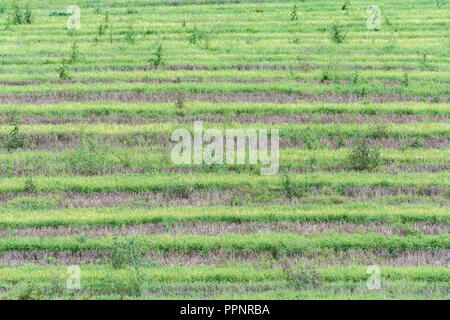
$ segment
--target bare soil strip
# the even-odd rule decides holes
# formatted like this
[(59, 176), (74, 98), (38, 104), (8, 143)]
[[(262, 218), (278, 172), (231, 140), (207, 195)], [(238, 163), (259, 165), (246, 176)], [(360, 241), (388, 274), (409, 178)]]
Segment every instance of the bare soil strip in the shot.
[(406, 236), (411, 230), (424, 233), (424, 234), (437, 235), (443, 233), (450, 233), (450, 225), (446, 225), (422, 222), (411, 225), (411, 229), (399, 228), (386, 223), (372, 224), (362, 224), (338, 222), (306, 222), (298, 223), (294, 222), (284, 223), (257, 223), (253, 222), (233, 223), (184, 222), (175, 224), (151, 223), (127, 226), (122, 226), (117, 228), (106, 226), (88, 228), (50, 227), (0, 230), (0, 237), (38, 237), (42, 238), (55, 237), (82, 236), (95, 237), (122, 236), (147, 235), (165, 234), (178, 235), (202, 235), (211, 236), (234, 233), (239, 234), (267, 233), (276, 232), (287, 232), (302, 235), (309, 235), (333, 232), (345, 234), (358, 233), (375, 233), (388, 236), (395, 235)]
[[(55, 125), (75, 123), (76, 124), (96, 124), (100, 123), (132, 125), (141, 125), (153, 123), (184, 123), (191, 124), (196, 121), (214, 123), (235, 122), (245, 124), (273, 124), (273, 125), (290, 123), (305, 124), (315, 123), (316, 124), (346, 124), (389, 123), (400, 124), (422, 122), (441, 122), (446, 123), (450, 122), (449, 116), (443, 115), (431, 115), (427, 116), (421, 115), (376, 115), (354, 114), (317, 114), (311, 115), (307, 114), (289, 115), (243, 115), (225, 116), (221, 115), (183, 116), (178, 115), (164, 118), (138, 115), (134, 116), (118, 115), (111, 116), (103, 115), (91, 115), (84, 116), (82, 115), (72, 116), (50, 117), (32, 116), (24, 116), (20, 118), (21, 125), (50, 124)], [(10, 116), (4, 115), (0, 117), (0, 125), (9, 125), (10, 121)]]
[(449, 204), (448, 192), (445, 188), (433, 187), (426, 187), (421, 190), (413, 187), (347, 187), (343, 195), (335, 194), (330, 195), (331, 189), (318, 187), (310, 189), (307, 197), (300, 197), (286, 198), (283, 193), (267, 195), (248, 190), (224, 190), (220, 191), (210, 190), (189, 190), (188, 194), (182, 196), (173, 191), (132, 193), (128, 192), (92, 192), (88, 194), (73, 192), (51, 193), (42, 193), (35, 195), (27, 193), (0, 193), (0, 202), (7, 206), (11, 206), (21, 209), (20, 204), (8, 204), (11, 200), (34, 197), (51, 197), (60, 203), (54, 208), (94, 208), (117, 207), (146, 208), (153, 208), (163, 206), (194, 206), (199, 207), (221, 205), (249, 205), (253, 204), (276, 205), (297, 205), (313, 203), (341, 203), (345, 201), (373, 201), (382, 200), (388, 197), (401, 197), (396, 201), (412, 203), (435, 202)]
[[(163, 67), (163, 70), (169, 70), (173, 71), (184, 70), (209, 70), (213, 71), (222, 70), (237, 70), (241, 71), (260, 70), (301, 70), (305, 71), (312, 70), (320, 70), (325, 68), (327, 66), (321, 65), (315, 65), (308, 63), (303, 63), (295, 66), (294, 65), (280, 64), (273, 65), (265, 64), (242, 64), (234, 65), (212, 66), (194, 64), (174, 65), (168, 65)], [(348, 70), (398, 70), (411, 71), (419, 69), (408, 66), (391, 66), (387, 65), (383, 66), (375, 67), (371, 65), (359, 66), (353, 65), (351, 66), (342, 66), (341, 69)], [(160, 66), (154, 66), (146, 65), (148, 66), (126, 67), (113, 67), (115, 66), (93, 69), (96, 71), (140, 71), (147, 71), (160, 69)], [(74, 69), (74, 72), (79, 71), (85, 71), (80, 69)], [(433, 71), (432, 69), (428, 69), (429, 71)]]
[[(279, 258), (284, 259), (288, 264), (293, 265), (301, 263), (314, 267), (360, 265), (369, 265), (376, 264), (382, 266), (418, 266), (423, 265), (450, 266), (450, 250), (422, 251), (401, 251), (393, 254), (384, 249), (377, 249), (373, 250), (350, 250), (337, 252), (330, 250), (318, 251), (284, 257), (275, 257), (269, 252), (226, 251), (220, 250), (203, 253), (199, 252), (184, 252), (180, 251), (162, 252), (149, 252), (144, 258), (145, 263), (160, 267), (181, 266), (200, 266), (204, 265), (221, 266), (231, 266), (241, 262), (267, 268), (274, 267), (282, 267)], [(111, 251), (56, 252), (44, 251), (11, 251), (0, 255), (0, 264), (12, 266), (21, 266), (25, 264), (50, 265), (70, 265), (101, 264), (110, 263), (113, 255)]]
[[(339, 94), (335, 93), (315, 94), (295, 94), (276, 92), (260, 92), (256, 93), (225, 93), (211, 94), (207, 93), (195, 94), (186, 94), (186, 100), (190, 101), (194, 100), (198, 101), (219, 102), (228, 103), (245, 102), (296, 103), (301, 101), (312, 102), (345, 103), (352, 103), (368, 101), (375, 103), (400, 102), (418, 102), (423, 99), (430, 102), (436, 97), (424, 97), (393, 94), (359, 96), (355, 94)], [(96, 93), (92, 92), (86, 93), (64, 92), (62, 93), (28, 94), (0, 94), (0, 102), (4, 104), (45, 104), (67, 102), (111, 101), (126, 102), (168, 103), (177, 101), (174, 93), (150, 93), (148, 94), (140, 92), (108, 92)], [(450, 103), (450, 96), (439, 97), (441, 103)]]
[[(243, 167), (239, 169), (233, 168), (222, 168), (219, 170), (213, 168), (207, 169), (201, 166), (184, 168), (185, 167), (170, 167), (170, 163), (160, 167), (124, 167), (122, 166), (106, 167), (96, 172), (90, 174), (93, 175), (133, 174), (151, 174), (155, 173), (170, 174), (192, 174), (209, 172), (223, 172), (226, 170), (231, 173), (242, 172), (251, 172), (251, 167)], [(12, 167), (4, 169), (0, 168), (0, 178), (9, 177), (28, 177), (31, 175), (39, 176), (82, 175), (86, 175), (86, 173), (74, 168), (59, 168), (57, 169), (49, 167), (45, 164), (34, 167), (26, 167), (28, 165), (18, 164)], [(382, 166), (372, 172), (393, 174), (402, 173), (437, 173), (450, 170), (450, 161), (447, 165), (419, 165), (411, 166), (392, 164)], [(281, 164), (280, 173), (301, 174), (305, 174), (313, 172), (329, 172), (333, 173), (348, 172), (348, 168), (343, 164), (338, 168), (331, 168), (327, 167), (310, 169), (302, 167), (293, 168), (291, 167), (288, 169)]]
[[(290, 81), (300, 83), (309, 83), (322, 85), (339, 84), (348, 85), (352, 83), (351, 80), (330, 80), (324, 81), (316, 79), (307, 80), (299, 79), (288, 79), (280, 77), (276, 78), (254, 78), (250, 79), (236, 78), (200, 78), (172, 78), (150, 79), (141, 78), (139, 79), (112, 80), (104, 79), (86, 79), (78, 80), (80, 79), (66, 80), (30, 80), (8, 81), (0, 81), (0, 86), (23, 86), (57, 84), (95, 84), (97, 83), (110, 84), (122, 82), (129, 83), (147, 83), (152, 84), (175, 83), (254, 83), (271, 83), (283, 81)], [(376, 83), (380, 82), (391, 87), (398, 87), (402, 85), (402, 82), (397, 80), (380, 80), (376, 81), (372, 80), (368, 80), (367, 83)], [(438, 83), (450, 83), (447, 81), (439, 81)]]
[[(153, 147), (170, 148), (173, 144), (169, 135), (163, 134), (135, 134), (131, 135), (100, 135), (95, 137), (102, 145), (109, 146), (113, 148), (138, 147)], [(74, 134), (27, 134), (26, 136), (30, 143), (25, 146), (25, 150), (64, 150), (77, 148), (81, 146), (83, 141), (79, 134)], [(416, 142), (414, 138), (370, 138), (366, 141), (369, 145), (387, 149), (392, 149), (401, 150), (405, 148), (411, 148), (410, 145)], [(344, 147), (348, 148), (353, 146), (358, 139), (352, 138), (347, 138), (342, 141), (338, 141), (338, 138), (329, 138), (323, 137), (319, 139), (320, 147), (326, 148), (337, 149)], [(420, 138), (423, 148), (433, 148), (442, 149), (450, 147), (450, 137), (440, 137), (435, 136)], [(286, 137), (281, 137), (279, 143), (280, 149), (293, 148), (304, 148), (307, 146), (303, 138), (297, 139)], [(0, 144), (4, 144), (9, 141), (8, 135), (0, 135)], [(190, 124), (186, 126), (192, 126), (191, 122)]]

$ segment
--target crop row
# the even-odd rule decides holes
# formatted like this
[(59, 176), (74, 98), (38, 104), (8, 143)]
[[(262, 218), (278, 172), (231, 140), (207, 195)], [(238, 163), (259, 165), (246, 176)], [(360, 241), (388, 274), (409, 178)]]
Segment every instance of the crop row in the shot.
[[(32, 178), (33, 190), (40, 192), (58, 191), (91, 192), (133, 191), (138, 192), (150, 191), (181, 190), (187, 191), (192, 189), (203, 190), (222, 190), (246, 188), (264, 191), (280, 191), (285, 190), (285, 182), (282, 176), (264, 176), (245, 174), (213, 174), (197, 173), (199, 174), (186, 175), (174, 174), (170, 175), (162, 174), (122, 175), (88, 176), (67, 176), (47, 177), (37, 176)], [(345, 191), (345, 187), (413, 187), (422, 188), (432, 186), (441, 187), (446, 190), (450, 185), (450, 173), (446, 172), (430, 173), (402, 173), (396, 174), (374, 173), (344, 172), (334, 173), (321, 172), (301, 175), (295, 175), (290, 178), (292, 187), (307, 190), (312, 187), (321, 187), (325, 186), (335, 190)], [(0, 193), (27, 191), (30, 187), (29, 178), (14, 178), (0, 179)]]
[[(193, 267), (144, 268), (143, 272), (149, 284), (160, 282), (169, 282), (186, 283), (200, 281), (207, 281), (213, 284), (219, 282), (241, 282), (286, 280), (286, 274), (280, 269), (262, 270), (249, 266), (239, 265), (234, 267), (222, 268), (216, 268), (207, 266)], [(381, 267), (383, 279), (392, 281), (406, 279), (413, 281), (441, 282), (443, 286), (450, 281), (450, 272), (448, 268), (440, 267), (422, 266), (424, 267)], [(42, 281), (48, 281), (52, 279), (67, 280), (67, 269), (63, 267), (45, 267), (29, 265), (18, 268), (4, 267), (0, 269), (0, 278), (3, 282), (14, 283), (26, 280), (35, 282)], [(323, 280), (328, 282), (349, 281), (366, 281), (368, 277), (365, 266), (352, 266), (350, 267), (334, 267), (318, 268), (317, 271)], [(130, 281), (130, 269), (116, 270), (109, 266), (82, 266), (82, 280), (88, 282), (107, 281), (107, 279), (121, 280), (125, 282)]]
[(195, 93), (237, 93), (241, 92), (252, 93), (277, 92), (277, 93), (310, 95), (315, 94), (325, 94), (329, 93), (338, 94), (352, 94), (364, 97), (370, 94), (383, 94), (406, 95), (421, 97), (445, 95), (444, 100), (448, 99), (448, 90), (450, 86), (447, 83), (413, 82), (406, 86), (391, 86), (381, 82), (365, 84), (350, 84), (352, 85), (333, 83), (326, 85), (322, 83), (300, 83), (297, 81), (289, 81), (270, 83), (258, 83), (250, 82), (236, 83), (232, 81), (226, 82), (206, 82), (194, 83), (190, 82), (172, 83), (135, 83), (124, 81), (119, 81), (115, 82), (97, 82), (85, 84), (81, 83), (55, 83), (50, 87), (47, 85), (4, 85), (0, 87), (0, 94), (35, 94), (75, 92), (82, 95), (84, 93), (131, 92), (137, 92), (146, 94), (157, 93), (174, 93), (178, 92)]
[(310, 252), (315, 249), (347, 250), (352, 249), (386, 249), (390, 251), (401, 250), (425, 250), (450, 249), (450, 234), (442, 234), (438, 236), (425, 235), (389, 236), (374, 234), (325, 234), (306, 237), (288, 233), (260, 233), (256, 234), (225, 234), (213, 236), (191, 235), (163, 235), (95, 238), (83, 237), (66, 237), (44, 238), (35, 237), (15, 238), (6, 238), (0, 239), (0, 252), (16, 250), (33, 250), (68, 251), (79, 252), (87, 250), (112, 250), (117, 245), (115, 241), (126, 242), (132, 239), (146, 250), (169, 251), (209, 251), (216, 250), (275, 251), (289, 253)]
[(216, 103), (189, 101), (187, 108), (179, 109), (172, 103), (138, 103), (104, 102), (44, 104), (39, 105), (27, 104), (15, 104), (3, 105), (0, 109), (0, 115), (9, 115), (14, 114), (18, 116), (37, 115), (44, 118), (50, 118), (62, 116), (72, 116), (81, 115), (85, 117), (92, 115), (117, 116), (121, 115), (128, 116), (149, 116), (170, 118), (179, 115), (195, 116), (200, 115), (224, 115), (228, 116), (249, 115), (288, 115), (311, 114), (347, 114), (388, 115), (392, 114), (399, 115), (443, 115), (450, 116), (450, 104), (406, 103), (402, 102), (377, 104), (369, 103), (360, 104), (356, 103), (348, 104), (316, 103), (283, 104), (263, 103)]
[[(0, 173), (7, 175), (17, 172), (31, 172), (35, 175), (44, 174), (48, 176), (58, 175), (66, 173), (95, 174), (110, 172), (117, 172), (124, 169), (151, 171), (155, 172), (177, 168), (206, 170), (210, 172), (231, 171), (247, 172), (256, 169), (255, 165), (233, 165), (215, 166), (206, 168), (202, 166), (185, 164), (179, 165), (175, 164), (170, 159), (169, 151), (162, 152), (157, 150), (139, 148), (125, 149), (119, 149), (99, 147), (99, 149), (93, 150), (87, 148), (70, 151), (30, 151), (0, 154)], [(280, 151), (279, 167), (283, 169), (322, 170), (345, 169), (351, 168), (351, 163), (349, 159), (350, 150), (346, 148), (336, 150), (324, 149), (317, 150), (299, 149), (284, 149)], [(404, 165), (412, 169), (422, 170), (419, 166), (443, 166), (443, 171), (449, 165), (450, 149), (420, 149), (402, 150), (380, 149), (380, 158), (383, 164), (388, 165), (394, 164), (400, 166)], [(385, 168), (381, 167), (379, 172), (383, 172)]]
[[(176, 70), (177, 66), (164, 66), (151, 72), (143, 70), (104, 70), (100, 73), (96, 71), (81, 71), (87, 66), (93, 65), (90, 57), (86, 57), (81, 64), (74, 64), (72, 71), (72, 81), (88, 82), (103, 81), (112, 81), (149, 82), (154, 81), (169, 82), (184, 81), (199, 82), (210, 81), (214, 82), (233, 81), (271, 82), (280, 81), (319, 81), (323, 76), (324, 71), (329, 70), (331, 80), (336, 82), (345, 81), (352, 81), (356, 75), (356, 71), (337, 69), (328, 70), (325, 66), (321, 71), (321, 66), (312, 66), (310, 71), (301, 70), (301, 66), (285, 66), (286, 70), (269, 70), (265, 69), (241, 70), (236, 69), (202, 70), (195, 69), (189, 70)], [(55, 69), (60, 66), (60, 61), (56, 59), (45, 67), (37, 68), (40, 72), (29, 74), (22, 68), (9, 68), (4, 64), (4, 72), (0, 76), (0, 80), (6, 84), (10, 82), (28, 84), (40, 81), (44, 83), (60, 81)], [(396, 70), (357, 70), (358, 80), (364, 83), (375, 80), (401, 82), (404, 78), (405, 71), (398, 69)], [(447, 72), (440, 72), (420, 70), (413, 70), (408, 72), (409, 81), (425, 83), (425, 81), (438, 83), (447, 81), (448, 77)], [(95, 68), (107, 68), (112, 64), (99, 64), (95, 62)], [(147, 65), (143, 58), (142, 66)], [(147, 69), (152, 68), (148, 64)]]
[(128, 209), (122, 208), (43, 210), (36, 211), (3, 209), (0, 210), (0, 228), (18, 228), (51, 226), (80, 227), (84, 226), (127, 225), (134, 225), (146, 223), (170, 223), (191, 221), (192, 222), (283, 222), (306, 222), (310, 221), (321, 222), (347, 222), (358, 223), (381, 222), (403, 223), (416, 222), (431, 222), (445, 224), (450, 224), (450, 216), (446, 207), (442, 207), (430, 205), (406, 205), (390, 206), (376, 205), (369, 203), (350, 204), (329, 206), (325, 205), (297, 206), (268, 206), (254, 207), (250, 206), (234, 207), (227, 206), (207, 207), (182, 207), (174, 208), (164, 207), (152, 209)]
[[(279, 130), (279, 136), (295, 139), (300, 139), (312, 135), (316, 137), (351, 137), (355, 138), (366, 137), (380, 138), (385, 137), (426, 137), (437, 136), (446, 137), (449, 135), (448, 124), (438, 122), (416, 123), (375, 125), (371, 124), (297, 124), (293, 123), (277, 125), (257, 124), (242, 124), (234, 122), (224, 123), (214, 123), (209, 122), (202, 124), (203, 130), (214, 129), (222, 130), (222, 134), (226, 135), (226, 130), (232, 129), (243, 130), (236, 135), (246, 134), (246, 130), (252, 129), (259, 130), (267, 130), (268, 135), (271, 135), (271, 130)], [(193, 134), (194, 130), (194, 123), (186, 124), (167, 122), (163, 123), (153, 123), (141, 125), (103, 124), (48, 124), (26, 125), (20, 126), (20, 132), (26, 134), (70, 134), (93, 135), (126, 135), (145, 134), (160, 135), (158, 134), (170, 135), (177, 129), (184, 129)], [(7, 134), (11, 131), (11, 127), (6, 124), (0, 127), (0, 134)]]

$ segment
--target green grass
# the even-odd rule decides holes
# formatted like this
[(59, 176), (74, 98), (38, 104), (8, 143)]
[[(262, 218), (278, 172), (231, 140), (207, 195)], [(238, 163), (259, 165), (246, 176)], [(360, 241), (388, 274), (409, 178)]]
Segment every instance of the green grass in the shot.
[(0, 228), (15, 228), (55, 226), (93, 226), (110, 225), (114, 226), (139, 224), (144, 223), (169, 223), (189, 221), (222, 222), (241, 222), (250, 221), (263, 223), (289, 221), (344, 222), (362, 223), (375, 222), (430, 222), (446, 224), (450, 224), (450, 218), (445, 207), (440, 207), (433, 205), (400, 205), (396, 206), (376, 205), (368, 203), (358, 203), (349, 205), (335, 205), (331, 208), (327, 205), (293, 206), (231, 207), (203, 207), (159, 208), (146, 210), (142, 209), (108, 208), (97, 209), (93, 208), (84, 209), (44, 210), (22, 210), (0, 209)]
[[(11, 3), (0, 4), (0, 166), (0, 233), (7, 236), (0, 238), (0, 298), (6, 299), (449, 299), (450, 275), (447, 261), (440, 259), (450, 252), (450, 233), (435, 234), (434, 226), (444, 230), (450, 225), (449, 123), (450, 61), (448, 54), (448, 4), (427, 0), (405, 0), (381, 1), (382, 28), (378, 31), (367, 30), (367, 1), (354, 0), (342, 11), (343, 0), (315, 1), (242, 1), (233, 4), (215, 0), (181, 0), (175, 5), (165, 0), (78, 1), (82, 11), (82, 29), (70, 32), (66, 27), (67, 17), (51, 14), (67, 11), (67, 0), (43, 1), (29, 0), (32, 24), (10, 24)], [(179, 127), (193, 131), (193, 122), (200, 119), (204, 129), (279, 129), (281, 138), (280, 175), (260, 176), (260, 166), (248, 165), (215, 166), (197, 165), (176, 166), (170, 159), (170, 134)], [(170, 225), (185, 222), (194, 226), (196, 222), (223, 223), (255, 222), (260, 226), (289, 222), (322, 223), (331, 231), (308, 234), (251, 231), (205, 235), (170, 232)], [(186, 260), (175, 267), (141, 259), (138, 252), (167, 254), (168, 259), (174, 253), (213, 254), (221, 250), (237, 257), (201, 266), (189, 266)], [(380, 148), (381, 165), (370, 172), (354, 172), (349, 161), (350, 148), (360, 137)], [(81, 266), (81, 290), (67, 290), (66, 260), (59, 261), (57, 256), (82, 257), (98, 250), (113, 256)], [(365, 258), (386, 253), (380, 261), (382, 286), (380, 290), (367, 289), (367, 267), (344, 257), (354, 249)], [(102, 227), (138, 226), (145, 223), (162, 223), (168, 229), (161, 234), (123, 236), (116, 239), (102, 234)], [(42, 230), (67, 227), (92, 228), (93, 236), (39, 237)], [(388, 226), (398, 235), (344, 231), (337, 225), (350, 223)], [(8, 148), (14, 117), (27, 143), (19, 149)], [(74, 42), (78, 50), (78, 60), (65, 63), (70, 80), (61, 80), (58, 70), (71, 55)], [(343, 43), (333, 43), (328, 32), (335, 21), (346, 35)], [(247, 264), (239, 262), (239, 255), (256, 252), (270, 256)], [(301, 261), (291, 260), (298, 253), (321, 256), (301, 268)], [(331, 252), (340, 259), (327, 261), (327, 268), (313, 265), (328, 255), (323, 252)], [(160, 45), (164, 64), (156, 68), (152, 58)], [(136, 255), (126, 266), (117, 267), (120, 254)], [(282, 259), (297, 263), (289, 274)], [(289, 17), (295, 3), (299, 19), (293, 22)], [(307, 278), (314, 276), (322, 281), (313, 288)], [(176, 97), (184, 94), (183, 109), (176, 105)], [(135, 41), (126, 41), (132, 22)], [(431, 265), (424, 265), (432, 254), (438, 255)], [(37, 231), (31, 236), (18, 236), (21, 232)], [(414, 223), (425, 223), (421, 231), (415, 229)], [(195, 29), (199, 41), (189, 41)]]

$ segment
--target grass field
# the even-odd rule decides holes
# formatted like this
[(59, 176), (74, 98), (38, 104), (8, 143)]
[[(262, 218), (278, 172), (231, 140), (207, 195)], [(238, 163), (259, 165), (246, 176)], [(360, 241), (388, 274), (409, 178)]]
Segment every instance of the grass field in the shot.
[[(0, 2), (0, 299), (450, 299), (450, 82), (449, 3), (435, 0), (282, 0), (276, 1), (254, 0), (227, 1), (211, 0), (95, 0), (51, 1), (24, 0)], [(262, 164), (176, 164), (172, 159), (172, 133), (179, 128), (193, 134), (195, 121), (202, 121), (204, 129), (236, 129), (279, 130), (279, 173), (261, 176)], [(377, 5), (381, 11), (380, 30), (368, 29), (369, 5)], [(76, 21), (76, 14), (67, 14), (69, 4), (80, 7), (80, 28), (68, 29), (67, 21)]]

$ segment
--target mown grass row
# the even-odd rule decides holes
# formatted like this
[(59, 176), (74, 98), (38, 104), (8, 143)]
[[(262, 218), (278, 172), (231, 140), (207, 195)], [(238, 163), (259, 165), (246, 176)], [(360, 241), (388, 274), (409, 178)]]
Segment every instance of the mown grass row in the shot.
[[(247, 130), (251, 129), (260, 130), (266, 130), (270, 137), (271, 130), (279, 130), (279, 136), (295, 139), (301, 139), (307, 136), (314, 136), (316, 139), (322, 137), (348, 137), (359, 138), (363, 137), (374, 138), (385, 138), (390, 137), (394, 138), (405, 137), (429, 137), (433, 136), (444, 137), (449, 137), (449, 127), (447, 123), (436, 122), (396, 124), (391, 123), (381, 124), (318, 124), (314, 123), (310, 124), (297, 124), (293, 123), (272, 125), (264, 124), (245, 124), (234, 122), (227, 122), (217, 123), (207, 122), (202, 125), (203, 131), (211, 128), (222, 130), (222, 134), (226, 135), (226, 130), (230, 129), (243, 130), (239, 135), (245, 135)], [(184, 124), (169, 122), (162, 122), (160, 123), (154, 123), (134, 125), (110, 124), (47, 124), (25, 125), (20, 125), (20, 132), (26, 134), (54, 134), (59, 135), (64, 134), (99, 135), (125, 135), (148, 134), (157, 135), (161, 134), (166, 135), (170, 135), (177, 129), (185, 129), (193, 135), (194, 131), (194, 123)], [(7, 134), (11, 132), (11, 126), (3, 125), (0, 128), (0, 134)]]
[[(214, 284), (221, 282), (244, 282), (286, 280), (286, 276), (282, 269), (260, 270), (250, 266), (243, 265), (232, 268), (216, 268), (207, 266), (193, 267), (146, 268), (142, 271), (148, 279), (148, 284), (155, 285), (159, 282), (171, 283), (175, 282), (184, 283), (199, 281), (208, 281)], [(30, 265), (18, 268), (0, 267), (0, 276), (3, 283), (15, 283), (26, 280), (38, 283), (51, 280), (53, 278), (60, 281), (67, 279), (67, 269), (63, 267), (46, 267)], [(421, 266), (423, 267), (382, 267), (381, 271), (384, 279), (393, 281), (400, 280), (439, 282), (444, 286), (450, 279), (450, 271), (444, 267)], [(318, 268), (317, 271), (324, 281), (330, 282), (347, 281), (358, 282), (367, 280), (366, 266), (351, 266), (349, 267), (332, 267)], [(91, 266), (87, 265), (82, 267), (82, 281), (101, 283), (109, 278), (126, 282), (130, 281), (130, 269), (116, 270), (109, 266)]]
[(173, 267), (160, 269), (148, 267), (141, 267), (138, 279), (135, 271), (128, 269), (114, 269), (109, 266), (94, 266), (86, 265), (81, 268), (81, 290), (67, 290), (65, 285), (67, 280), (67, 269), (62, 267), (43, 267), (29, 265), (16, 268), (5, 267), (0, 269), (0, 285), (5, 288), (4, 299), (36, 299), (51, 298), (74, 299), (171, 299), (215, 298), (222, 299), (232, 297), (238, 299), (320, 299), (333, 298), (338, 299), (417, 298), (423, 297), (423, 292), (427, 291), (427, 299), (441, 299), (447, 295), (449, 289), (448, 284), (449, 275), (446, 269), (441, 267), (381, 267), (382, 290), (368, 290), (367, 283), (368, 275), (364, 266), (319, 268), (313, 271), (316, 278), (321, 282), (313, 287), (307, 283), (302, 283), (305, 279), (299, 278), (299, 283), (282, 269), (259, 269), (245, 265), (237, 265), (233, 267), (212, 268), (207, 266), (197, 267)]
[(397, 223), (428, 222), (450, 224), (450, 216), (445, 207), (433, 205), (400, 205), (396, 206), (376, 205), (367, 202), (361, 203), (328, 206), (327, 205), (287, 206), (267, 206), (257, 207), (249, 206), (233, 207), (227, 206), (205, 207), (193, 207), (142, 209), (108, 208), (103, 208), (48, 210), (26, 210), (0, 209), (0, 228), (51, 227), (63, 226), (68, 227), (97, 226), (108, 225), (112, 226), (133, 225), (148, 223), (156, 223), (205, 222), (259, 222), (263, 223), (274, 222), (336, 222), (369, 223), (384, 222)]
[(34, 115), (46, 118), (53, 118), (65, 116), (80, 116), (87, 117), (91, 115), (118, 116), (149, 116), (169, 118), (173, 116), (223, 115), (227, 116), (252, 115), (293, 115), (306, 114), (313, 115), (328, 114), (401, 115), (443, 115), (450, 116), (450, 104), (431, 104), (420, 102), (414, 103), (403, 102), (376, 104), (370, 103), (335, 104), (331, 103), (310, 103), (304, 102), (296, 104), (254, 103), (243, 102), (237, 103), (217, 103), (190, 101), (185, 109), (179, 109), (172, 103), (143, 103), (103, 102), (78, 102), (51, 104), (11, 104), (3, 105), (0, 109), (0, 115), (30, 116)]
[[(0, 193), (6, 193), (10, 192), (14, 193), (27, 192), (31, 189), (35, 192), (68, 191), (89, 193), (94, 192), (110, 192), (114, 191), (123, 192), (129, 191), (136, 192), (174, 190), (182, 190), (179, 192), (187, 192), (192, 189), (201, 190), (210, 190), (251, 189), (265, 191), (286, 191), (286, 182), (284, 178), (279, 176), (264, 176), (243, 174), (229, 174), (199, 173), (190, 175), (173, 174), (169, 176), (165, 174), (149, 174), (89, 176), (62, 176), (54, 177), (36, 176), (31, 179), (23, 177), (5, 178), (0, 181)], [(289, 178), (289, 185), (298, 190), (308, 192), (310, 187), (327, 187), (333, 190), (345, 192), (345, 188), (350, 187), (409, 187), (422, 188), (434, 186), (447, 190), (450, 186), (450, 173), (446, 172), (432, 173), (403, 173), (395, 174), (348, 172), (331, 173), (322, 172), (300, 175), (295, 175)]]
[[(241, 165), (233, 164), (216, 165), (210, 166), (193, 164), (193, 157), (192, 164), (174, 164), (170, 157), (170, 152), (153, 149), (138, 148), (122, 149), (109, 148), (94, 144), (98, 149), (87, 146), (68, 151), (20, 151), (0, 155), (0, 172), (1, 176), (34, 175), (56, 176), (66, 174), (97, 175), (127, 170), (131, 172), (162, 172), (179, 169), (211, 173), (230, 172), (251, 173), (260, 171), (260, 166), (265, 166), (264, 164), (254, 165), (245, 164)], [(323, 149), (318, 150), (300, 149), (286, 149), (280, 150), (279, 168), (283, 171), (298, 170), (312, 171), (325, 170), (351, 170), (358, 164), (350, 158), (352, 149), (342, 148), (337, 150)], [(442, 166), (443, 171), (450, 163), (450, 149), (420, 149), (400, 150), (380, 149), (379, 159), (376, 163), (377, 167), (371, 171), (384, 172), (392, 170), (392, 166), (404, 166), (412, 171), (423, 171), (426, 166)]]
[(33, 251), (39, 250), (79, 252), (89, 250), (113, 250), (116, 246), (118, 241), (136, 241), (145, 250), (170, 251), (183, 251), (187, 252), (196, 251), (231, 250), (282, 252), (289, 253), (309, 252), (319, 249), (345, 250), (354, 249), (386, 249), (392, 252), (398, 250), (427, 250), (450, 249), (450, 235), (442, 234), (438, 236), (424, 235), (392, 236), (388, 236), (373, 234), (325, 234), (305, 237), (288, 233), (260, 233), (256, 234), (227, 234), (212, 236), (186, 235), (161, 235), (143, 236), (90, 238), (86, 237), (66, 237), (44, 238), (32, 237), (0, 239), (0, 252), (4, 252), (16, 250)]
[[(94, 64), (96, 68), (107, 67), (112, 63), (108, 59), (108, 64), (97, 62), (88, 55), (83, 55), (82, 61), (73, 65), (71, 69), (72, 81), (168, 81), (176, 82), (178, 78), (182, 81), (213, 81), (217, 80), (266, 82), (285, 81), (320, 81), (324, 76), (324, 72), (329, 72), (330, 80), (335, 82), (346, 81), (359, 81), (363, 83), (376, 80), (399, 82), (405, 79), (405, 70), (364, 70), (352, 71), (310, 65), (311, 70), (302, 70), (307, 67), (300, 63), (296, 66), (286, 66), (284, 70), (261, 70), (257, 69), (239, 70), (236, 66), (234, 70), (221, 69), (217, 70), (173, 70), (178, 66), (162, 66), (157, 68), (148, 63), (147, 70), (125, 70), (119, 71), (115, 70), (91, 71), (82, 71), (83, 67)], [(12, 69), (6, 67), (8, 63), (3, 64), (5, 72), (0, 75), (0, 81), (9, 82), (28, 83), (34, 81), (41, 81), (45, 83), (61, 80), (55, 70), (60, 64), (60, 59), (56, 58), (53, 60), (43, 60), (47, 64), (36, 68), (34, 73), (25, 73), (24, 64), (28, 63), (27, 59), (17, 61), (21, 67)], [(409, 80), (416, 82), (447, 82), (448, 76), (446, 72), (412, 70), (407, 72)], [(144, 69), (149, 58), (146, 54), (142, 59), (142, 65)], [(183, 68), (183, 64), (178, 67)]]
[(318, 83), (299, 83), (296, 81), (287, 81), (272, 83), (261, 83), (205, 82), (196, 83), (182, 82), (178, 84), (158, 83), (134, 83), (117, 81), (112, 83), (94, 83), (84, 84), (80, 83), (66, 84), (54, 84), (50, 87), (43, 85), (28, 85), (24, 86), (10, 85), (5, 85), (1, 86), (0, 94), (35, 94), (56, 93), (75, 92), (79, 94), (88, 93), (127, 92), (137, 92), (147, 94), (184, 92), (197, 94), (204, 93), (238, 93), (242, 92), (249, 93), (274, 92), (288, 94), (301, 94), (305, 95), (322, 94), (353, 94), (361, 97), (365, 97), (370, 94), (383, 95), (406, 95), (418, 97), (441, 96), (445, 96), (445, 101), (450, 85), (443, 83), (432, 83), (428, 82), (418, 83), (411, 82), (408, 86), (392, 86), (381, 82), (375, 83), (351, 85), (334, 83), (326, 85)]

